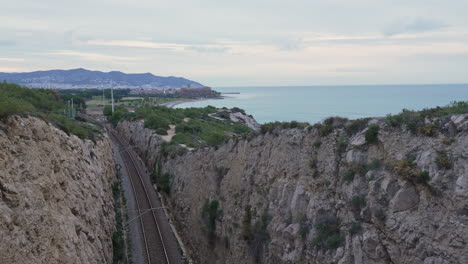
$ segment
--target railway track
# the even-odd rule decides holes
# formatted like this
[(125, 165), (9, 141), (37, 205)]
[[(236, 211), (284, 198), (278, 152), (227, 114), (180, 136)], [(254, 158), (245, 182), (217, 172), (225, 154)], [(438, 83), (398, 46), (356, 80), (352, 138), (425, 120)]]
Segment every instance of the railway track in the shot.
[(181, 262), (180, 253), (177, 246), (174, 246), (173, 235), (164, 213), (161, 209), (161, 206), (155, 198), (155, 194), (154, 190), (147, 188), (149, 178), (145, 174), (141, 172), (141, 168), (129, 149), (127, 142), (118, 135), (112, 128), (107, 128), (112, 141), (118, 146), (128, 174), (135, 198), (139, 217), (134, 221), (139, 221), (142, 234), (144, 257), (145, 263), (151, 264), (156, 263), (172, 264)]

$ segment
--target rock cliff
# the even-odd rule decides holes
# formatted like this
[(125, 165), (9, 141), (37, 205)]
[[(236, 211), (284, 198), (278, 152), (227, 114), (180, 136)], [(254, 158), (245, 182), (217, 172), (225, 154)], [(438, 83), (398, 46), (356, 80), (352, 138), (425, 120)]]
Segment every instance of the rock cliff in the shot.
[(395, 128), (376, 118), (368, 123), (379, 125), (377, 140), (366, 139), (368, 128), (361, 128), (351, 133), (337, 121), (333, 123), (332, 130), (325, 133), (318, 127), (275, 129), (265, 134), (256, 134), (246, 139), (233, 139), (217, 148), (203, 148), (183, 154), (163, 156), (160, 152), (161, 140), (153, 131), (144, 128), (142, 122), (123, 122), (118, 125), (119, 132), (129, 138), (149, 167), (167, 174), (170, 180), (170, 193), (166, 197), (178, 228), (196, 263), (385, 263), (416, 263), (433, 264), (468, 263), (468, 115), (452, 116), (443, 130), (425, 134), (415, 134), (405, 128)]
[(88, 140), (84, 141), (75, 136), (71, 136), (38, 118), (12, 116), (0, 123), (0, 263), (112, 263), (112, 233), (114, 229), (114, 218), (112, 186), (115, 180), (114, 162), (109, 142), (105, 135), (95, 142)]

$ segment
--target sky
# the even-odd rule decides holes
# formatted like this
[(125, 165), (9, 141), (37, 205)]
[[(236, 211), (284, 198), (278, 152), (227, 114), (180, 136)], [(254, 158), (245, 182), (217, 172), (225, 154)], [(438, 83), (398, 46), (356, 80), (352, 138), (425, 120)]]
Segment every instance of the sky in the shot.
[(0, 72), (23, 72), (39, 70), (83, 68), (104, 71), (122, 71), (128, 73), (150, 73), (163, 76), (182, 76), (210, 86), (256, 86), (395, 84), (468, 83), (468, 1), (464, 0), (240, 0), (233, 1), (198, 0), (82, 0), (78, 1), (60, 0), (0, 0)]

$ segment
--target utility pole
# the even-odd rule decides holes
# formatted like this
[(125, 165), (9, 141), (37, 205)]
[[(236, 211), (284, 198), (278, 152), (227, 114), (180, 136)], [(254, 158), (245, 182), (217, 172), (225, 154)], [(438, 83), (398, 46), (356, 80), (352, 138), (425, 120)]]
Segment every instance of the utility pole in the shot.
[(111, 95), (112, 109), (112, 113), (114, 113), (114, 104), (113, 89), (113, 84), (111, 80)]
[(74, 106), (73, 97), (71, 100), (71, 118), (74, 118), (74, 114), (75, 116), (74, 111)]
[(105, 97), (104, 90), (105, 92), (104, 87), (101, 83), (102, 92), (102, 96), (103, 108), (105, 105)]

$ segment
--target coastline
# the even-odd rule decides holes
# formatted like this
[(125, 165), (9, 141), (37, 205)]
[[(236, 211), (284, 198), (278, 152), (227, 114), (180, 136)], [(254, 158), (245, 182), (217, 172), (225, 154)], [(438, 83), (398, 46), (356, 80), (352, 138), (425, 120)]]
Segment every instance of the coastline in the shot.
[(192, 102), (204, 101), (214, 99), (224, 99), (223, 95), (222, 97), (216, 98), (212, 98), (194, 99), (188, 99), (177, 101), (169, 102), (160, 104), (160, 106), (164, 106), (169, 108), (173, 108), (178, 105), (180, 104)]

